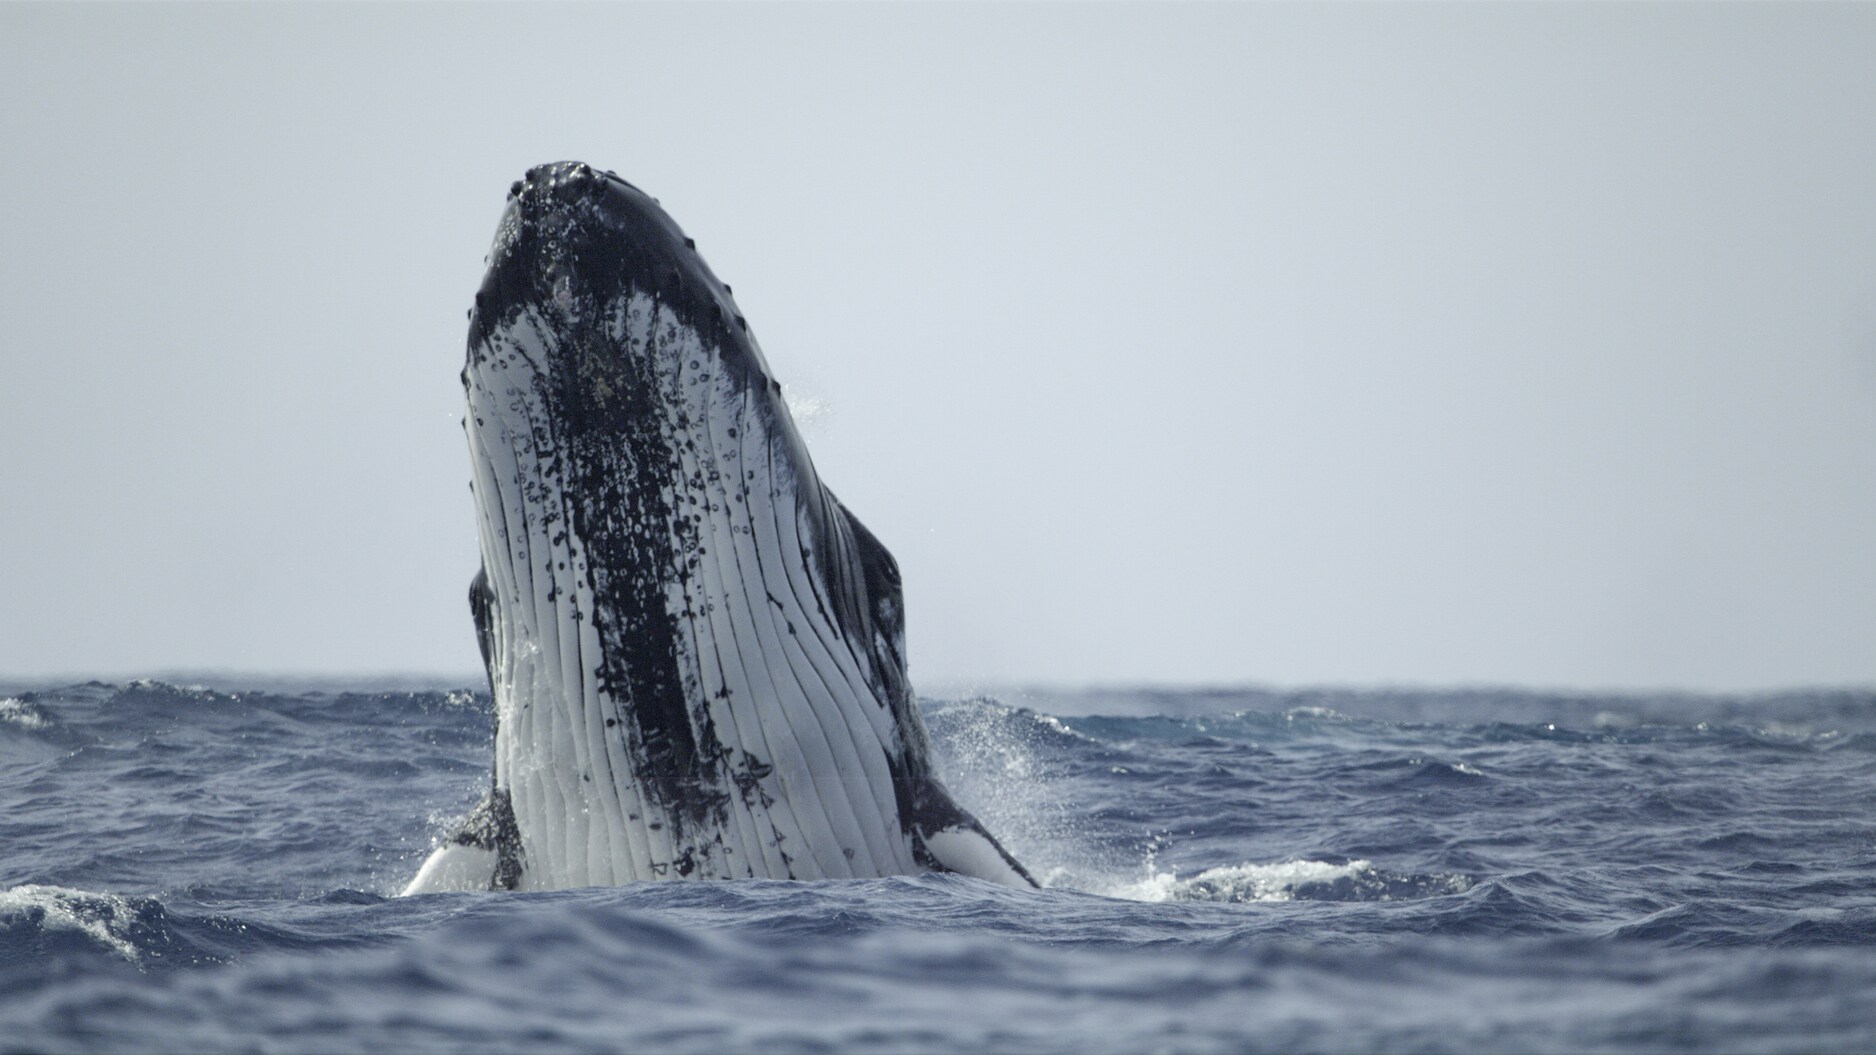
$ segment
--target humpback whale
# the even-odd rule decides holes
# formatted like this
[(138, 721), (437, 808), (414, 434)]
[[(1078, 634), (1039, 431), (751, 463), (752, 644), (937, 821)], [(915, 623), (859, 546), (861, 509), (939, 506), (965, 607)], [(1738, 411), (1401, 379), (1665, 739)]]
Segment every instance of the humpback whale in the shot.
[(495, 711), (493, 782), (486, 797), (429, 856), (404, 894), (466, 889), (548, 889), (660, 879), (854, 879), (941, 869), (1028, 888), (1034, 879), (940, 783), (907, 673), (901, 581), (894, 557), (820, 481), (772, 372), (731, 294), (655, 200), (614, 174), (567, 162), (536, 167), (512, 185), (471, 316), (462, 380), (482, 562), (468, 597)]

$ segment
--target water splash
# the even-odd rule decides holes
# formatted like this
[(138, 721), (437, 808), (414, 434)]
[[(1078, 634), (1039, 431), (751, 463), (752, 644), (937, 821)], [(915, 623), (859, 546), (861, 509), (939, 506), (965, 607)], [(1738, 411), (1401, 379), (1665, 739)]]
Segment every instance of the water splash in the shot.
[(831, 406), (817, 394), (807, 392), (794, 385), (784, 385), (782, 389), (783, 399), (797, 427), (805, 432), (818, 431), (831, 414)]
[(1086, 814), (1063, 796), (1078, 757), (1099, 744), (1051, 716), (1008, 707), (987, 698), (938, 703), (927, 701), (926, 719), (932, 731), (941, 775), (958, 802), (980, 819), (1043, 886), (1090, 890), (1097, 877), (1126, 867), (1137, 855), (1099, 853), (1097, 835), (1089, 829)]

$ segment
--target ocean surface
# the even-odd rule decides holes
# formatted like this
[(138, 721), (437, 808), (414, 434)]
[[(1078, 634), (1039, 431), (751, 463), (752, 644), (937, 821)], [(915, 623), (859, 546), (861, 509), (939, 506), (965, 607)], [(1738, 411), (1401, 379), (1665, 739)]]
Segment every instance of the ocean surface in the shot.
[(951, 788), (1047, 886), (1031, 893), (942, 874), (842, 882), (672, 882), (549, 893), (394, 896), (446, 825), (481, 796), (490, 762), (489, 702), (481, 692), (224, 679), (206, 687), (158, 682), (0, 687), (0, 1051), (603, 1051), (744, 1052), (1679, 1051), (1870, 1051), (1876, 1048), (1876, 691), (1828, 691), (1745, 697), (1393, 691), (1113, 690), (924, 701)]

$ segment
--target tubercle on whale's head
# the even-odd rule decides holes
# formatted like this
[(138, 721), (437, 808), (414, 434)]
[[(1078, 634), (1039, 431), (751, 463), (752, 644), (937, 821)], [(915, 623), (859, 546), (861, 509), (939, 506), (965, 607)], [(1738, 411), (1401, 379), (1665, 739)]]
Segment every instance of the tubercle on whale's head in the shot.
[(573, 332), (593, 321), (608, 302), (628, 291), (651, 295), (719, 347), (745, 349), (748, 363), (773, 386), (772, 376), (727, 284), (718, 279), (696, 251), (696, 246), (652, 197), (613, 173), (579, 162), (568, 161), (536, 166), (512, 184), (488, 259), (490, 263), (470, 314), (469, 354), (472, 359), (491, 333), (530, 308), (556, 326)]

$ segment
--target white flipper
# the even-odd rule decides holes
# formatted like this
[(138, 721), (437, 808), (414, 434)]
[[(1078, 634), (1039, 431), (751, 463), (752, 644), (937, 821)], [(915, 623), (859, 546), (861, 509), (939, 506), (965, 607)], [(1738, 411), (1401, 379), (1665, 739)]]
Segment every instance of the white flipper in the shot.
[(460, 843), (452, 843), (438, 849), (428, 857), (413, 880), (401, 891), (400, 896), (432, 893), (490, 890), (498, 862), (498, 856), (494, 851)]
[(1023, 889), (1033, 889), (1036, 885), (1029, 877), (1018, 870), (997, 843), (978, 828), (957, 826), (924, 835), (925, 847), (935, 861), (949, 871)]

